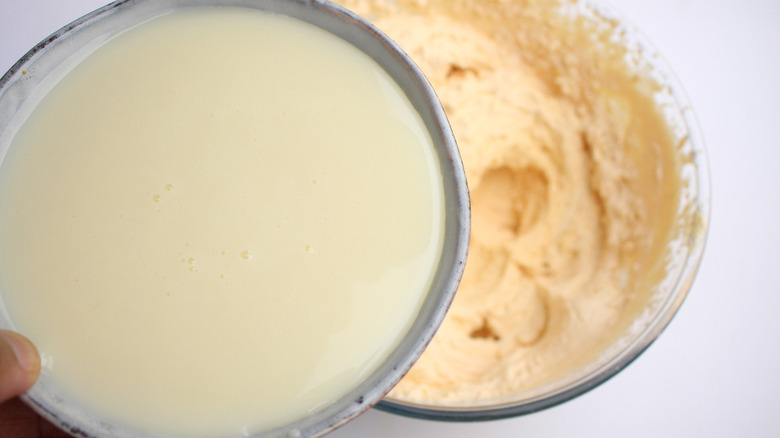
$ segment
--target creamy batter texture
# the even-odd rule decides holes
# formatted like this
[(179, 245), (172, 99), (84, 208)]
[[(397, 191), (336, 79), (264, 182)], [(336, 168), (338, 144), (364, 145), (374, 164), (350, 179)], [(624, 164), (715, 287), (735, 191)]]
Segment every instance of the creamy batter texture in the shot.
[(663, 270), (662, 252), (677, 202), (679, 181), (672, 136), (652, 97), (658, 85), (639, 77), (626, 66), (626, 50), (609, 41), (610, 31), (563, 13), (555, 2), (490, 0), (341, 0), (343, 4), (376, 23), (419, 64), (441, 98), (459, 144), (471, 191), (473, 220), (470, 252), (463, 281), (446, 319), (430, 346), (390, 396), (398, 399), (449, 404), (494, 400), (533, 390), (588, 363), (625, 329), (647, 298), (649, 287)]

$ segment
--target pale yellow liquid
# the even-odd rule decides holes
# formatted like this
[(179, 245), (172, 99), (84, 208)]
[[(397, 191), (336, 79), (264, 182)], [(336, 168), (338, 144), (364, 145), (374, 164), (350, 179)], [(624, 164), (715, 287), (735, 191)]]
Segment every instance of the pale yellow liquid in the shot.
[(431, 141), (419, 117), (395, 83), (371, 60), (343, 41), (309, 25), (286, 18), (248, 10), (216, 9), (173, 13), (136, 28), (105, 44), (60, 81), (40, 104), (16, 136), (2, 167), (0, 210), (0, 264), (3, 283), (2, 297), (15, 326), (39, 345), (45, 372), (69, 396), (117, 421), (145, 430), (195, 436), (243, 434), (281, 425), (327, 405), (357, 385), (384, 360), (417, 315), (442, 247), (443, 193)]

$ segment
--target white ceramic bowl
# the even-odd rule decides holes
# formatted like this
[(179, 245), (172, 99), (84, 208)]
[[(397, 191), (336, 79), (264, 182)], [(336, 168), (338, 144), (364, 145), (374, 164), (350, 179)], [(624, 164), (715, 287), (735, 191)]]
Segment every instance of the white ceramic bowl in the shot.
[[(328, 2), (313, 0), (126, 0), (112, 3), (83, 17), (64, 27), (33, 48), (0, 79), (0, 137), (13, 134), (15, 114), (36, 89), (46, 74), (75, 61), (73, 56), (86, 48), (96, 47), (113, 36), (137, 24), (172, 10), (200, 6), (228, 6), (260, 9), (291, 16), (315, 25), (350, 42), (379, 63), (402, 88), (422, 118), (434, 142), (444, 183), (446, 218), (444, 248), (432, 285), (415, 322), (384, 363), (366, 379), (350, 390), (348, 394), (315, 413), (274, 430), (262, 432), (256, 436), (306, 437), (324, 434), (361, 413), (381, 399), (400, 379), (427, 345), (442, 320), (457, 287), (465, 261), (469, 230), (469, 204), (465, 176), (455, 142), (443, 111), (431, 87), (409, 58), (378, 30), (350, 12)], [(69, 402), (68, 394), (60, 393), (47, 376), (43, 375), (37, 383), (23, 398), (31, 407), (49, 420), (76, 436), (87, 437), (148, 437), (148, 433), (112, 423)], [(0, 307), (0, 327), (13, 329), (6, 311)]]

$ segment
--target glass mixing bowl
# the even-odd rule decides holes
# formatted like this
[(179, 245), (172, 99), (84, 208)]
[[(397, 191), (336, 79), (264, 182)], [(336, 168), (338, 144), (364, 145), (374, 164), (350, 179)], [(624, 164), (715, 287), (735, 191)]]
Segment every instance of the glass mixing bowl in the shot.
[[(564, 402), (585, 393), (617, 374), (648, 348), (670, 322), (682, 304), (692, 285), (704, 251), (710, 208), (709, 172), (704, 145), (693, 111), (681, 87), (667, 64), (643, 35), (612, 10), (604, 5), (594, 1), (563, 2), (558, 11), (562, 16), (571, 17), (588, 22), (591, 29), (609, 29), (612, 41), (626, 48), (625, 61), (639, 74), (646, 75), (661, 85), (654, 95), (655, 102), (666, 120), (674, 138), (681, 182), (680, 194), (672, 231), (664, 253), (665, 274), (652, 288), (641, 309), (621, 333), (593, 359), (563, 376), (538, 387), (498, 398), (456, 402), (410, 401), (389, 395), (378, 404), (378, 409), (388, 412), (416, 418), (449, 421), (484, 421), (529, 414)], [(490, 5), (506, 5), (506, 2), (483, 2)], [(486, 16), (502, 16), (499, 11), (493, 11), (493, 15), (486, 11)]]

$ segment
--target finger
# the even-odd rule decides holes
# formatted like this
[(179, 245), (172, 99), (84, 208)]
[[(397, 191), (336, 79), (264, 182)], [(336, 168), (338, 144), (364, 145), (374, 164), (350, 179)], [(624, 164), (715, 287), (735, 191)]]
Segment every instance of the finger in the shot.
[(17, 333), (6, 330), (0, 330), (0, 403), (10, 399), (28, 390), (35, 382), (39, 376), (41, 363), (39, 353), (33, 344), (25, 337)]

